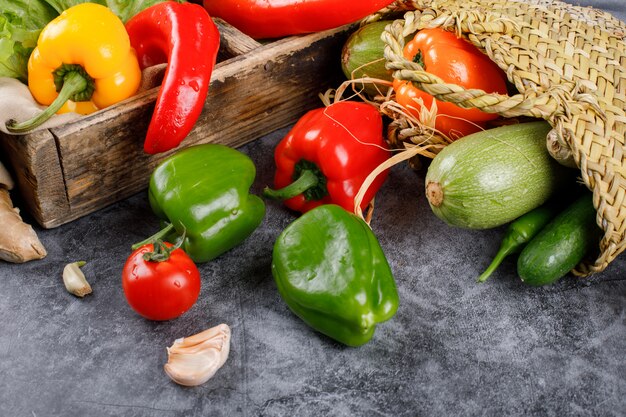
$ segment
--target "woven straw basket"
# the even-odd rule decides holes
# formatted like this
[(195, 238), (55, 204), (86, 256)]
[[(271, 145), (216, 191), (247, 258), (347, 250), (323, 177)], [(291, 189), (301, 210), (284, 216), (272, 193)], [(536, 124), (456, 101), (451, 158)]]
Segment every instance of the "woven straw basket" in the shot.
[[(579, 265), (573, 273), (584, 276), (601, 271), (626, 248), (626, 149), (625, 145), (626, 123), (626, 25), (609, 14), (595, 9), (575, 6), (557, 1), (539, 0), (400, 0), (368, 20), (401, 16), (383, 32), (387, 67), (394, 70), (394, 78), (413, 81), (415, 85), (442, 101), (450, 101), (462, 107), (474, 107), (509, 118), (529, 117), (545, 119), (552, 127), (552, 155), (569, 155), (580, 170), (582, 180), (593, 193), (593, 200), (597, 213), (597, 222), (604, 232), (600, 245), (600, 254), (594, 263)], [(421, 67), (403, 57), (404, 39), (419, 30), (431, 27), (442, 27), (466, 38), (485, 53), (506, 72), (509, 81), (513, 83), (519, 93), (512, 96), (489, 94), (479, 90), (466, 90), (456, 85), (446, 84), (439, 78), (423, 71)], [(418, 139), (409, 134), (389, 140), (417, 143)]]

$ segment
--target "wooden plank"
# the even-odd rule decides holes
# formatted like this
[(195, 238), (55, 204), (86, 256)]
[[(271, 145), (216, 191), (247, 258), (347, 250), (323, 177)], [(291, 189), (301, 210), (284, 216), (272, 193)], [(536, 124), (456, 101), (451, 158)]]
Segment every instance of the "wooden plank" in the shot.
[(263, 45), (252, 38), (251, 38), (221, 19), (215, 17), (214, 21), (220, 33), (220, 50), (218, 58), (218, 62), (234, 57), (245, 54), (249, 52), (253, 52)]
[(2, 159), (9, 164), (13, 176), (17, 184), (17, 190), (22, 198), (21, 205), (42, 226), (48, 228), (56, 227), (66, 222), (71, 217), (70, 206), (63, 177), (61, 163), (53, 135), (47, 130), (41, 130), (30, 134), (17, 136), (0, 133), (0, 147), (3, 153)]
[[(214, 70), (209, 95), (203, 111), (194, 129), (178, 149), (201, 143), (220, 143), (234, 148), (294, 122), (310, 108), (322, 106), (317, 94), (331, 87), (335, 87), (341, 82), (340, 51), (348, 32), (348, 27), (305, 36), (285, 38), (257, 48), (252, 52), (219, 63)], [(143, 142), (158, 91), (155, 87), (123, 102), (66, 125), (51, 130), (57, 140), (70, 208), (70, 216), (53, 222), (46, 218), (42, 225), (57, 225), (67, 222), (129, 196), (145, 188), (152, 170), (163, 159), (177, 150), (153, 156), (143, 153)]]

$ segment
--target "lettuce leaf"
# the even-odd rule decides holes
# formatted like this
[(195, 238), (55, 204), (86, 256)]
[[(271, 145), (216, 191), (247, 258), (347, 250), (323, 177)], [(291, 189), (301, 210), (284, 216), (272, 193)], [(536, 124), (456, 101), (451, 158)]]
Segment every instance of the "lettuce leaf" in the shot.
[[(167, 0), (131, 0), (127, 1), (111, 0), (105, 0), (104, 2), (106, 6), (110, 8), (123, 22), (126, 22), (132, 17), (136, 14), (145, 9), (156, 4), (163, 2)], [(184, 1), (179, 1), (177, 2), (181, 3)]]
[(58, 14), (42, 0), (0, 0), (0, 76), (16, 78), (24, 82), (27, 80), (27, 64), (30, 54), (36, 45), (39, 34), (42, 28)]
[(43, 0), (60, 14), (63, 11), (77, 4), (88, 2), (100, 4), (105, 6), (112, 10), (125, 24), (128, 20), (133, 16), (139, 12), (155, 4), (167, 1), (165, 0), (129, 0), (125, 1), (115, 0)]

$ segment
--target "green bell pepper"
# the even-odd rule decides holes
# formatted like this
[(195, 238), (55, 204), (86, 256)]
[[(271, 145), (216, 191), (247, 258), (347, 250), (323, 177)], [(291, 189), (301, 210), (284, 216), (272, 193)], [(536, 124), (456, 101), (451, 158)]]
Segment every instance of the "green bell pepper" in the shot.
[(280, 294), (290, 309), (307, 324), (318, 331), (344, 344), (351, 346), (361, 346), (372, 338), (377, 323), (390, 319), (397, 311), (399, 301), (392, 272), (378, 241), (369, 226), (361, 219), (337, 205), (328, 204), (317, 207), (306, 213), (289, 225), (281, 234), (275, 243), (273, 251), (272, 272)]
[(152, 174), (149, 186), (149, 202), (154, 213), (171, 225), (151, 238), (166, 236), (168, 241), (183, 240), (181, 248), (196, 262), (206, 262), (213, 259), (244, 241), (260, 224), (265, 214), (265, 206), (261, 198), (248, 192), (256, 174), (255, 166), (248, 156), (232, 148), (226, 146), (213, 144), (204, 144), (190, 147), (176, 153), (159, 164)]

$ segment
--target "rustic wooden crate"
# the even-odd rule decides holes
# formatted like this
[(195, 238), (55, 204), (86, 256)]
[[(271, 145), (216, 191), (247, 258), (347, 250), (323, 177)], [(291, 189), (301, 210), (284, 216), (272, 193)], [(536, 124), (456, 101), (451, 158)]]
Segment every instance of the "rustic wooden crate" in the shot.
[(262, 44), (247, 36), (221, 20), (215, 19), (221, 34), (221, 46), (204, 109), (193, 130), (178, 149), (158, 155), (148, 155), (143, 152), (143, 142), (158, 92), (158, 87), (146, 90), (127, 100), (62, 126), (18, 136), (0, 134), (0, 146), (16, 180), (24, 207), (43, 228), (54, 228), (125, 198), (147, 187), (150, 174), (159, 162), (177, 150), (199, 143), (217, 143), (237, 147), (294, 122), (309, 109), (323, 105), (317, 94), (340, 83), (340, 50), (348, 34), (349, 26), (304, 36), (290, 37)]

